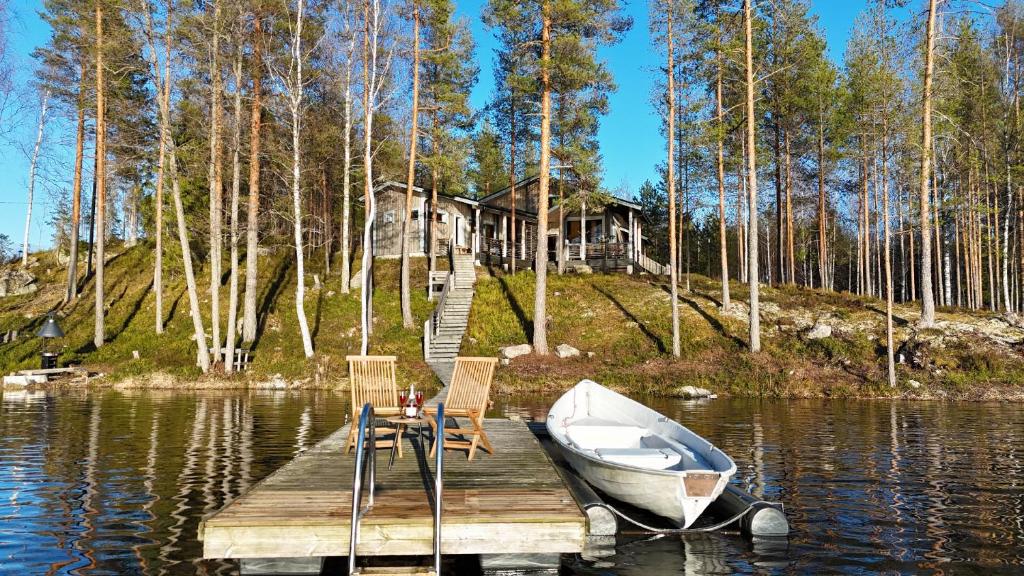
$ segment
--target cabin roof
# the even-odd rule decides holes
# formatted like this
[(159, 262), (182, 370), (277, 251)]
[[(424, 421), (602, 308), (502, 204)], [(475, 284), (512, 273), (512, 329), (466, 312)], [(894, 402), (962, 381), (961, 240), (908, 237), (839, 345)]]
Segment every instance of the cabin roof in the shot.
[[(511, 192), (511, 186), (508, 186), (498, 191), (490, 194), (479, 199), (480, 204), (490, 207), (489, 203), (494, 200)], [(627, 200), (610, 194), (611, 203), (636, 210), (638, 211), (642, 209), (640, 205), (633, 201)], [(528, 186), (539, 179), (539, 175), (536, 174), (517, 181), (515, 185), (518, 188)], [(557, 206), (549, 210), (554, 210)]]
[[(472, 206), (478, 206), (479, 202), (469, 198), (438, 192), (438, 197), (466, 204)], [(406, 184), (390, 180), (381, 183), (374, 187), (375, 194), (387, 188), (395, 188), (406, 189)], [(428, 192), (425, 188), (413, 185), (413, 192), (418, 195), (428, 196)], [(365, 194), (359, 196), (359, 201), (365, 201)]]

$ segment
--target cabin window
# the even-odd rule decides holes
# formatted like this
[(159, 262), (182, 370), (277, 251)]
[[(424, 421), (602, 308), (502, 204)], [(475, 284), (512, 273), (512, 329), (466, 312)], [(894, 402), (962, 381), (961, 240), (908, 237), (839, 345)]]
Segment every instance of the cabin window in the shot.
[(383, 224), (391, 224), (395, 222), (395, 213), (392, 209), (391, 211), (386, 211), (383, 215)]
[(419, 220), (419, 217), (420, 213), (418, 209), (413, 209), (411, 213), (411, 218), (414, 222), (415, 221)]

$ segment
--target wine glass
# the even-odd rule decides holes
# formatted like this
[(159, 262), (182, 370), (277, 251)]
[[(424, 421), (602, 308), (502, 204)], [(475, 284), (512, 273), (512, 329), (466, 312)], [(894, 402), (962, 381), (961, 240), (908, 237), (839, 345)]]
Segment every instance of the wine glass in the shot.
[(415, 400), (418, 407), (422, 406), (424, 401), (424, 396), (422, 391), (417, 391), (415, 394)]
[(406, 404), (408, 400), (408, 394), (407, 392), (403, 390), (403, 391), (399, 392), (399, 406), (403, 408)]

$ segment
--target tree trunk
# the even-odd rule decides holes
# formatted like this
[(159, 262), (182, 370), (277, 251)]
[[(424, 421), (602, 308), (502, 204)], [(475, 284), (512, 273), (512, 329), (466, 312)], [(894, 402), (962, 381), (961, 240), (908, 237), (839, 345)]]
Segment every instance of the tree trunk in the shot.
[[(165, 52), (164, 71), (162, 82), (158, 71), (158, 65), (155, 57), (151, 58), (154, 79), (158, 81), (160, 117), (160, 127), (157, 180), (155, 198), (155, 256), (154, 279), (155, 303), (155, 332), (161, 335), (164, 331), (163, 302), (163, 238), (165, 167), (167, 151), (167, 143), (171, 128), (167, 125), (169, 117), (172, 10), (171, 2), (167, 2), (164, 43)], [(155, 38), (151, 44), (151, 49), (156, 50)]]
[[(511, 213), (511, 251), (512, 257), (510, 265), (510, 271), (514, 275), (516, 271), (516, 210), (517, 206), (516, 175), (516, 126), (515, 93), (513, 90), (510, 96), (510, 191)], [(507, 231), (502, 229), (502, 238), (506, 237)], [(503, 254), (504, 258), (508, 254)]]
[(240, 36), (236, 36), (236, 58), (234, 64), (234, 118), (232, 138), (232, 185), (230, 215), (230, 269), (229, 302), (226, 343), (227, 353), (225, 360), (225, 372), (233, 373), (235, 358), (238, 305), (238, 268), (239, 262), (238, 239), (238, 224), (241, 171), (240, 160), (242, 109), (242, 44)]
[(886, 334), (888, 382), (891, 388), (896, 386), (896, 377), (894, 355), (893, 320), (893, 291), (891, 253), (890, 222), (888, 180), (888, 125), (887, 121), (883, 116), (882, 137), (882, 205), (884, 225), (884, 265), (886, 308)]
[(367, 355), (369, 345), (369, 337), (372, 331), (372, 260), (373, 256), (372, 229), (376, 215), (376, 201), (373, 189), (373, 163), (372, 136), (376, 89), (377, 43), (379, 4), (374, 0), (373, 26), (374, 40), (370, 40), (371, 21), (370, 0), (364, 0), (363, 80), (364, 142), (364, 194), (366, 199), (364, 216), (365, 220), (363, 235), (363, 252), (361, 264), (362, 287), (361, 292), (361, 355)]
[(934, 32), (937, 7), (937, 0), (929, 0), (929, 12), (927, 21), (925, 67), (923, 82), (922, 143), (921, 150), (920, 191), (921, 212), (920, 216), (922, 241), (921, 285), (922, 307), (920, 326), (925, 328), (933, 326), (935, 318), (935, 309), (932, 282), (932, 271), (931, 228), (929, 204), (929, 185), (931, 165), (932, 135), (931, 115), (935, 36)]
[[(400, 296), (403, 325), (406, 329), (414, 327), (414, 322), (411, 306), (410, 269), (411, 219), (418, 133), (420, 51), (419, 46), (419, 26), (420, 18), (418, 5), (413, 4), (413, 70), (410, 139), (404, 216), (402, 220), (401, 231), (402, 250), (401, 255), (401, 292)], [(436, 204), (433, 208), (432, 212), (436, 211)]]
[(186, 223), (180, 188), (180, 181), (177, 168), (176, 150), (173, 141), (169, 141), (169, 164), (172, 181), (172, 195), (175, 206), (178, 234), (186, 280), (190, 309), (190, 314), (193, 320), (194, 338), (197, 344), (197, 354), (198, 362), (204, 374), (210, 370), (210, 353), (206, 340), (206, 336), (202, 320), (196, 280), (194, 273)]
[(676, 205), (674, 139), (675, 135), (675, 95), (674, 78), (675, 72), (673, 34), (673, 5), (668, 5), (666, 33), (667, 63), (666, 73), (667, 89), (666, 94), (668, 110), (666, 115), (667, 127), (666, 189), (668, 194), (668, 226), (672, 335), (672, 354), (676, 357), (680, 357), (680, 334), (678, 300), (678, 274), (676, 226)]
[(827, 232), (826, 211), (825, 166), (825, 161), (823, 115), (819, 115), (819, 120), (817, 144), (818, 166), (818, 191), (817, 214), (818, 238), (818, 268), (822, 288), (827, 288), (826, 276), (827, 248), (826, 236)]
[(222, 240), (222, 202), (221, 129), (221, 76), (219, 51), (221, 4), (220, 0), (213, 0), (213, 30), (210, 65), (211, 87), (210, 122), (209, 208), (210, 212), (210, 284), (211, 324), (213, 361), (214, 365), (221, 360), (222, 344), (220, 329), (220, 299)]
[(723, 311), (727, 311), (731, 306), (730, 299), (727, 239), (726, 235), (727, 229), (725, 203), (724, 137), (725, 133), (723, 105), (723, 88), (722, 75), (723, 69), (721, 39), (721, 30), (719, 29), (716, 53), (717, 72), (716, 78), (717, 154), (717, 171), (719, 199), (719, 243), (721, 279), (721, 303)]
[[(551, 7), (548, 0), (544, 0), (542, 8), (541, 65), (541, 85), (542, 91), (541, 112), (539, 181), (537, 227), (539, 237), (547, 238), (548, 198), (550, 182), (551, 90)], [(533, 340), (534, 350), (537, 355), (544, 356), (548, 355), (546, 299), (547, 256), (546, 243), (538, 239), (535, 258), (536, 278), (533, 323)]]
[(249, 130), (250, 142), (248, 196), (247, 202), (245, 293), (243, 307), (243, 321), (242, 340), (252, 343), (256, 338), (257, 326), (257, 303), (259, 210), (260, 200), (260, 169), (262, 94), (262, 26), (261, 15), (258, 10), (254, 15), (253, 25), (252, 82), (252, 96), (250, 108), (250, 123)]
[[(791, 151), (791, 138), (790, 133), (787, 129), (784, 134), (785, 178), (786, 229), (787, 279), (788, 283), (792, 284), (796, 284), (796, 271), (794, 237), (794, 220), (792, 195), (793, 187)], [(824, 289), (827, 285), (823, 276), (822, 287)]]
[[(769, 266), (773, 273), (769, 280), (769, 285), (774, 281), (781, 285), (786, 282), (785, 275), (785, 252), (784, 241), (785, 237), (782, 171), (782, 145), (780, 119), (777, 114), (774, 119), (774, 157), (776, 233), (775, 252), (776, 256), (774, 266)], [(769, 261), (772, 260), (771, 251), (771, 243), (767, 247)]]
[(351, 192), (352, 148), (351, 144), (352, 132), (352, 82), (351, 78), (353, 65), (352, 61), (355, 56), (355, 33), (353, 29), (350, 10), (352, 5), (347, 3), (345, 18), (345, 30), (350, 35), (345, 65), (344, 119), (343, 132), (344, 143), (343, 148), (343, 198), (341, 232), (342, 265), (341, 270), (341, 292), (349, 295), (351, 288)]
[(301, 129), (300, 116), (303, 93), (303, 68), (302, 39), (304, 0), (298, 0), (295, 31), (292, 40), (292, 66), (295, 70), (294, 85), (288, 90), (291, 103), (292, 147), (292, 196), (294, 227), (294, 236), (297, 280), (295, 296), (296, 300), (295, 304), (305, 358), (312, 358), (314, 352), (304, 307), (305, 286), (304, 271), (303, 232), (300, 179), (301, 175), (301, 152), (300, 143)]
[(751, 0), (744, 0), (746, 101), (746, 121), (747, 173), (749, 204), (749, 290), (750, 294), (749, 335), (750, 351), (756, 353), (761, 351), (759, 311), (758, 258), (758, 230), (756, 146), (756, 127), (753, 68), (753, 52)]
[(70, 242), (66, 292), (64, 301), (65, 305), (78, 297), (78, 275), (77, 271), (79, 255), (79, 245), (81, 210), (81, 196), (85, 133), (85, 101), (86, 79), (86, 66), (84, 60), (80, 67), (80, 79), (77, 103), (77, 116), (74, 173), (72, 191), (72, 209), (70, 229)]
[(103, 13), (101, 1), (97, 1), (95, 10), (96, 46), (95, 64), (96, 68), (96, 168), (95, 175), (96, 189), (94, 194), (95, 210), (94, 225), (96, 237), (95, 296), (94, 344), (97, 349), (103, 346), (105, 333), (104, 326), (105, 313), (104, 306), (105, 211), (106, 199), (105, 157), (106, 153), (105, 92), (103, 68), (103, 34), (102, 21)]
[(27, 206), (24, 235), (23, 243), (22, 266), (26, 268), (28, 264), (29, 248), (29, 243), (34, 195), (35, 178), (40, 150), (42, 142), (45, 125), (46, 114), (49, 103), (50, 91), (46, 89), (42, 97), (37, 133), (30, 165), (29, 176)]

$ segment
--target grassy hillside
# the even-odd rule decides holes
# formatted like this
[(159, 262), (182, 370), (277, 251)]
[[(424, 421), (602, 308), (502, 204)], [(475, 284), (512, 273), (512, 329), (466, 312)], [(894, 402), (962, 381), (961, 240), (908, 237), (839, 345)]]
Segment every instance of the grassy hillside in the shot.
[[(40, 341), (32, 336), (48, 311), (57, 310), (66, 336), (60, 363), (80, 363), (119, 380), (156, 373), (168, 374), (180, 383), (224, 378), (223, 373), (204, 378), (196, 364), (196, 352), (184, 278), (177, 261), (165, 269), (165, 334), (155, 335), (155, 299), (152, 289), (152, 247), (140, 246), (121, 252), (106, 264), (107, 319), (106, 323), (107, 343), (97, 351), (92, 344), (94, 284), (87, 280), (80, 298), (70, 306), (60, 307), (64, 269), (56, 264), (51, 253), (37, 254), (38, 264), (30, 270), (38, 277), (41, 290), (35, 294), (0, 299), (0, 333), (15, 328), (22, 334), (17, 342), (0, 346), (0, 370), (37, 367)], [(265, 381), (278, 374), (288, 382), (331, 383), (346, 375), (345, 355), (359, 352), (359, 291), (341, 295), (337, 271), (324, 278), (322, 260), (308, 263), (305, 309), (316, 352), (314, 359), (304, 359), (295, 310), (295, 273), (291, 251), (281, 250), (260, 258), (257, 338), (253, 344), (254, 358), (250, 372), (233, 378), (239, 383)], [(375, 272), (376, 291), (374, 333), (371, 339), (372, 353), (398, 355), (403, 381), (434, 387), (433, 375), (422, 360), (420, 332), (402, 330), (399, 305), (397, 261), (378, 261)], [(208, 275), (197, 267), (201, 306), (208, 337), (210, 332)], [(420, 327), (433, 307), (421, 290), (413, 294), (414, 313)], [(413, 279), (420, 285), (425, 285), (426, 271), (424, 260), (414, 260)], [(226, 330), (227, 288), (222, 288), (222, 331)], [(313, 274), (320, 275), (322, 288), (314, 287)]]
[[(898, 366), (900, 386), (890, 390), (885, 374), (884, 301), (793, 287), (762, 290), (762, 354), (747, 353), (746, 289), (735, 283), (730, 287), (734, 305), (729, 314), (721, 313), (719, 282), (693, 274), (689, 293), (681, 289), (681, 359), (671, 358), (671, 317), (667, 282), (646, 277), (597, 274), (590, 276), (549, 276), (548, 319), (550, 347), (564, 342), (584, 352), (576, 359), (517, 357), (497, 376), (503, 389), (560, 389), (584, 377), (636, 391), (672, 395), (682, 386), (692, 385), (735, 395), (803, 397), (808, 396), (880, 396), (992, 398), (1024, 398), (1024, 364), (1019, 345), (1024, 333), (1012, 320), (990, 314), (940, 310), (938, 329), (919, 332), (913, 328), (919, 316), (911, 305), (896, 308), (896, 342), (906, 362)], [(497, 274), (480, 278), (463, 353), (493, 356), (503, 346), (530, 342), (534, 277), (525, 273), (512, 276)], [(833, 328), (832, 337), (812, 340), (805, 335), (818, 320)]]
[[(681, 289), (681, 359), (671, 358), (671, 325), (668, 286), (662, 279), (598, 274), (587, 276), (549, 276), (549, 345), (567, 343), (584, 352), (579, 358), (523, 356), (497, 371), (498, 388), (507, 392), (562, 389), (584, 377), (637, 392), (671, 394), (688, 384), (722, 393), (759, 396), (884, 396), (1024, 399), (1024, 330), (1014, 317), (941, 309), (937, 329), (920, 331), (915, 328), (918, 315), (914, 306), (896, 307), (896, 343), (905, 362), (898, 366), (900, 386), (891, 390), (885, 382), (884, 303), (875, 299), (796, 288), (764, 289), (762, 296), (763, 353), (755, 355), (746, 352), (747, 327), (744, 286), (732, 284), (734, 307), (726, 314), (719, 309), (717, 282), (694, 274), (691, 293)], [(50, 253), (38, 254), (31, 270), (39, 279), (39, 293), (0, 299), (0, 332), (18, 328), (22, 335), (17, 342), (0, 346), (0, 370), (37, 366), (40, 341), (32, 336), (48, 311), (57, 310), (67, 335), (61, 363), (79, 363), (110, 375), (112, 381), (130, 380), (143, 383), (155, 378), (180, 386), (199, 383), (232, 385), (266, 381), (279, 374), (290, 383), (333, 385), (345, 377), (344, 355), (357, 352), (359, 344), (359, 294), (341, 295), (337, 270), (324, 278), (322, 261), (312, 261), (307, 271), (306, 310), (317, 354), (311, 361), (303, 358), (294, 303), (295, 273), (290, 250), (282, 249), (260, 257), (259, 328), (251, 371), (242, 376), (201, 375), (197, 365), (183, 277), (172, 261), (165, 273), (166, 333), (155, 336), (151, 247), (141, 246), (118, 253), (107, 265), (107, 344), (97, 351), (93, 346), (93, 284), (86, 281), (81, 298), (70, 306), (60, 308), (64, 270)], [(497, 355), (502, 346), (529, 342), (532, 331), (534, 276), (528, 272), (512, 276), (482, 268), (462, 354)], [(433, 307), (421, 289), (413, 293), (417, 329), (401, 329), (397, 260), (379, 260), (376, 265), (375, 318), (371, 352), (398, 355), (402, 381), (432, 388), (438, 384), (421, 357), (421, 327)], [(205, 324), (209, 331), (208, 278), (197, 268)], [(807, 330), (819, 321), (832, 327), (831, 338), (808, 339)], [(413, 259), (413, 279), (420, 287), (426, 283), (425, 259)], [(320, 275), (322, 288), (316, 289), (312, 274)]]

